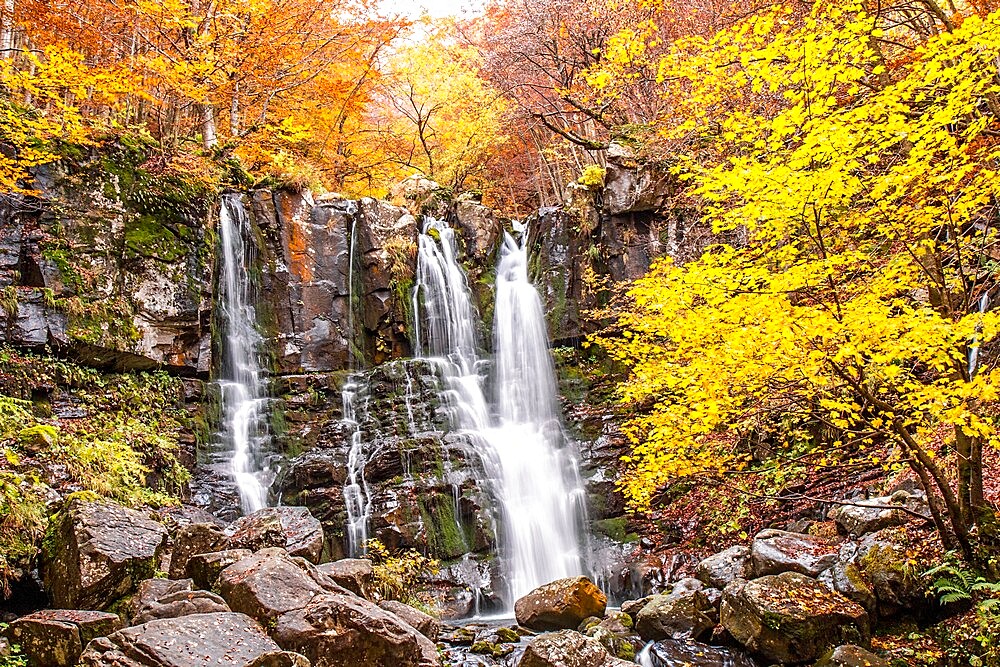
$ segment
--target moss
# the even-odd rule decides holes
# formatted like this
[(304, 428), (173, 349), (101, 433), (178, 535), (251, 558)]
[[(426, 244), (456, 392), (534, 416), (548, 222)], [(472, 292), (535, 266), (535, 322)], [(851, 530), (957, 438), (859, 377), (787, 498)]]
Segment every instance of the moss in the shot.
[(500, 641), (508, 643), (516, 643), (520, 641), (520, 636), (516, 629), (508, 627), (501, 627), (496, 629), (496, 634)]
[(188, 249), (173, 231), (150, 216), (146, 215), (127, 222), (125, 232), (126, 252), (127, 256), (155, 258), (165, 262), (173, 262), (181, 258), (187, 253)]
[(16, 287), (12, 286), (5, 286), (0, 292), (0, 306), (8, 317), (16, 317), (19, 309), (18, 298), (18, 293)]
[(474, 653), (488, 655), (499, 658), (507, 655), (514, 651), (514, 647), (481, 640), (473, 643), (470, 650)]
[(70, 260), (68, 252), (63, 248), (51, 246), (47, 246), (42, 249), (41, 255), (44, 259), (54, 264), (59, 272), (62, 282), (67, 286), (78, 292), (84, 288), (84, 282), (80, 274), (73, 264)]
[(439, 493), (431, 493), (418, 499), (419, 511), (427, 533), (428, 545), (432, 553), (439, 558), (450, 558), (458, 556), (467, 551), (469, 541), (455, 514), (454, 501), (450, 496)]
[(621, 543), (628, 543), (638, 541), (638, 534), (627, 532), (627, 519), (622, 517), (594, 521), (592, 524), (594, 532), (597, 534), (603, 535), (614, 541)]

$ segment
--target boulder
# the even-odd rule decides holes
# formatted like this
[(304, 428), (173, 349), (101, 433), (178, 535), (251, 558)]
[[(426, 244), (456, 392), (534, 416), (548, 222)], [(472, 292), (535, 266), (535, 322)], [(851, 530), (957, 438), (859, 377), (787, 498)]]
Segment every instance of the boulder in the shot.
[(925, 494), (919, 491), (909, 492), (905, 490), (899, 490), (889, 496), (872, 498), (858, 501), (853, 505), (843, 505), (835, 507), (828, 513), (827, 518), (836, 522), (841, 529), (850, 535), (861, 536), (887, 528), (904, 525), (914, 517), (901, 508), (927, 516), (929, 512)]
[(696, 575), (698, 579), (710, 587), (723, 589), (736, 579), (745, 579), (749, 577), (749, 565), (750, 549), (743, 545), (736, 545), (721, 552), (708, 557), (699, 562), (696, 568)]
[(856, 543), (848, 542), (842, 546), (838, 559), (834, 565), (820, 574), (818, 580), (834, 590), (862, 606), (871, 614), (875, 612), (877, 607), (877, 601), (873, 585), (855, 561), (858, 547)]
[(153, 577), (168, 538), (167, 529), (144, 514), (109, 501), (87, 502), (76, 498), (51, 521), (43, 544), (40, 572), (44, 586), (54, 607), (105, 609), (119, 599), (133, 592), (141, 581)]
[(180, 527), (175, 534), (170, 562), (169, 575), (172, 579), (181, 579), (186, 576), (188, 560), (195, 555), (225, 550), (228, 542), (228, 536), (219, 526), (209, 523), (195, 523)]
[(365, 559), (355, 559), (349, 558), (318, 565), (319, 570), (340, 585), (361, 597), (371, 598), (374, 581), (374, 571), (372, 561)]
[(648, 644), (641, 652), (640, 664), (656, 667), (680, 666), (689, 667), (755, 667), (754, 663), (742, 653), (729, 649), (712, 646), (691, 640), (665, 640)]
[(588, 636), (598, 640), (608, 651), (613, 656), (627, 660), (633, 659), (640, 644), (637, 640), (634, 630), (634, 624), (632, 618), (624, 612), (609, 612), (604, 620), (595, 618), (584, 622), (579, 631)]
[(290, 555), (303, 557), (315, 564), (319, 562), (323, 546), (323, 531), (321, 523), (315, 519), (306, 507), (283, 506), (265, 508), (237, 520), (227, 530), (230, 548), (245, 548), (255, 551), (269, 547), (283, 547)]
[(265, 626), (272, 627), (277, 618), (287, 612), (304, 608), (315, 597), (329, 591), (350, 593), (336, 584), (304, 559), (294, 558), (280, 548), (267, 548), (245, 557), (223, 570), (219, 579), (219, 588), (222, 596), (233, 610), (249, 615)]
[(190, 615), (179, 618), (154, 620), (144, 624), (124, 629), (90, 643), (80, 658), (81, 667), (216, 667), (220, 665), (246, 667), (276, 667), (283, 666), (308, 667), (308, 662), (298, 657), (283, 654), (281, 650), (252, 619), (242, 614), (229, 612)]
[(292, 557), (279, 547), (259, 551), (224, 570), (220, 578), (220, 592), (232, 609), (248, 614), (269, 629), (273, 637), (282, 648), (306, 655), (315, 667), (351, 667), (362, 665), (374, 667), (428, 666), (436, 665), (437, 653), (433, 643), (410, 625), (391, 613), (341, 587), (305, 559)]
[(435, 644), (397, 616), (364, 599), (345, 591), (344, 593), (329, 593), (316, 596), (303, 607), (283, 614), (276, 619), (272, 636), (283, 648), (300, 653), (310, 659), (315, 667), (436, 667), (440, 664)]
[(823, 538), (771, 529), (762, 531), (754, 538), (751, 548), (751, 568), (754, 576), (759, 577), (787, 572), (796, 572), (811, 577), (815, 577), (835, 563), (838, 556), (838, 547)]
[(8, 626), (5, 633), (11, 644), (19, 645), (22, 652), (34, 667), (75, 667), (84, 648), (92, 639), (110, 634), (122, 628), (118, 615), (96, 611), (56, 610), (43, 610), (17, 619)]
[(926, 586), (928, 582), (921, 577), (919, 567), (910, 563), (908, 537), (903, 529), (887, 529), (864, 536), (858, 544), (856, 555), (852, 561), (863, 576), (863, 580), (869, 584), (875, 596), (879, 613), (883, 616), (889, 616), (905, 609), (919, 609), (926, 598)]
[(393, 600), (384, 600), (378, 603), (379, 607), (395, 615), (432, 641), (437, 641), (441, 628), (440, 622), (433, 617), (407, 604)]
[(515, 602), (515, 615), (519, 624), (534, 630), (553, 630), (575, 628), (585, 619), (590, 616), (603, 616), (606, 609), (607, 601), (606, 596), (585, 576), (558, 580), (537, 588)]
[(846, 643), (867, 644), (870, 638), (869, 616), (863, 608), (815, 580), (798, 573), (786, 572), (779, 575), (769, 575), (748, 582), (737, 579), (725, 589), (720, 611), (721, 623), (733, 638), (753, 653), (773, 662), (794, 663), (814, 660), (830, 647)]
[(889, 667), (888, 661), (861, 647), (853, 645), (842, 645), (826, 653), (816, 662), (814, 667)]
[(683, 639), (702, 639), (709, 634), (716, 624), (708, 614), (712, 611), (712, 607), (703, 593), (699, 591), (681, 593), (677, 595), (655, 595), (650, 597), (648, 602), (636, 616), (636, 629), (643, 640)]
[(186, 573), (196, 586), (205, 590), (216, 590), (221, 572), (231, 565), (247, 557), (251, 556), (253, 552), (248, 549), (230, 549), (222, 551), (194, 555), (188, 561), (186, 567)]
[(518, 667), (634, 667), (634, 663), (614, 657), (608, 651), (598, 640), (571, 630), (562, 631), (541, 635), (530, 642), (518, 663)]

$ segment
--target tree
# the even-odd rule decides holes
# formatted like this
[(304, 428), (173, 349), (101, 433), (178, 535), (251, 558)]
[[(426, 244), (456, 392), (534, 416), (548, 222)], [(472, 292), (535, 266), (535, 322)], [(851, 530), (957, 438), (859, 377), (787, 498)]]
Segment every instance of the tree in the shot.
[(726, 474), (747, 465), (747, 440), (767, 429), (786, 452), (805, 446), (821, 448), (828, 462), (865, 457), (872, 444), (890, 445), (896, 460), (912, 468), (927, 491), (932, 515), (944, 543), (982, 566), (998, 538), (993, 509), (984, 498), (982, 452), (999, 443), (996, 416), (1000, 376), (995, 355), (978, 356), (1000, 333), (1000, 314), (983, 308), (997, 286), (998, 216), (995, 186), (1000, 149), (1000, 89), (995, 64), (1000, 56), (1000, 15), (928, 15), (925, 34), (884, 26), (887, 14), (870, 14), (860, 1), (821, 2), (800, 22), (782, 5), (707, 39), (682, 40), (658, 65), (665, 95), (674, 96), (683, 120), (662, 123), (664, 142), (686, 148), (675, 163), (717, 231), (743, 231), (745, 245), (713, 247), (701, 260), (680, 268), (664, 261), (630, 290), (631, 306), (620, 319), (624, 339), (606, 337), (598, 341), (633, 370), (623, 398), (649, 410), (629, 425), (635, 444), (625, 488), (636, 507), (648, 506), (656, 487), (682, 476)]

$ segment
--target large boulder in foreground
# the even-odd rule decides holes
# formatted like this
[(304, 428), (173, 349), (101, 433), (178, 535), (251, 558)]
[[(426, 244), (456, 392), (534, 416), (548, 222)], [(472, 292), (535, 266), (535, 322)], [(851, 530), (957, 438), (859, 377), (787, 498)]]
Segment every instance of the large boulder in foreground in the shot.
[(518, 663), (518, 667), (634, 667), (634, 663), (612, 656), (601, 642), (594, 638), (585, 636), (571, 629), (542, 635), (531, 641)]
[(172, 619), (161, 619), (121, 630), (107, 637), (97, 639), (88, 645), (80, 660), (81, 667), (216, 667), (220, 666), (247, 667), (309, 667), (308, 660), (284, 652), (267, 636), (256, 622), (242, 613), (222, 613), (198, 614)]
[(10, 624), (5, 633), (11, 644), (18, 645), (34, 667), (75, 667), (84, 648), (92, 639), (112, 633), (120, 629), (121, 622), (118, 615), (97, 611), (55, 610), (43, 610), (17, 619)]
[(135, 590), (140, 582), (153, 576), (168, 538), (167, 529), (144, 514), (109, 501), (89, 502), (76, 498), (51, 521), (43, 544), (40, 572), (44, 586), (54, 607), (70, 609), (104, 609)]
[(225, 569), (220, 576), (220, 592), (232, 609), (248, 614), (266, 627), (281, 647), (304, 655), (312, 661), (313, 667), (435, 667), (438, 663), (436, 646), (413, 627), (397, 616), (341, 587), (305, 559), (293, 557), (280, 548), (269, 548), (258, 552)]
[(585, 619), (592, 616), (602, 617), (606, 611), (607, 599), (604, 593), (589, 579), (583, 576), (558, 580), (537, 588), (515, 602), (515, 613), (518, 623), (533, 630), (555, 630), (576, 628)]
[(394, 600), (384, 600), (378, 603), (379, 607), (395, 615), (432, 641), (437, 641), (441, 628), (440, 622), (433, 617), (405, 603)]
[(787, 572), (780, 575), (769, 575), (749, 582), (738, 580), (725, 589), (720, 610), (720, 623), (735, 639), (753, 653), (773, 662), (796, 663), (817, 659), (827, 649), (842, 644), (868, 645), (870, 638), (869, 616), (862, 607), (813, 579), (797, 573)]
[(282, 547), (292, 555), (302, 557), (314, 563), (319, 563), (323, 546), (323, 530), (320, 521), (314, 518), (307, 507), (283, 506), (265, 508), (239, 519), (228, 527), (229, 543), (227, 548), (246, 548), (254, 551), (269, 547)]
[(771, 529), (761, 531), (755, 536), (751, 548), (752, 576), (759, 577), (787, 572), (796, 572), (811, 577), (815, 577), (835, 563), (838, 557), (839, 547), (822, 538), (803, 534)]

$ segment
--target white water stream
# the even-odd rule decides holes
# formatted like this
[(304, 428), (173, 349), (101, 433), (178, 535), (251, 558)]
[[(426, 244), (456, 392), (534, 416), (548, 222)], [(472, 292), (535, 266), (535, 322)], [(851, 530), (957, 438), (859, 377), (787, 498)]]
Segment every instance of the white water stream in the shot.
[(222, 323), (222, 364), (218, 381), (221, 391), (223, 422), (219, 437), (231, 453), (230, 470), (240, 493), (243, 512), (250, 513), (264, 507), (267, 501), (267, 488), (264, 481), (270, 473), (262, 464), (262, 451), (268, 437), (266, 414), (266, 395), (260, 361), (261, 336), (256, 328), (257, 317), (252, 302), (252, 284), (249, 271), (255, 249), (247, 241), (250, 235), (249, 219), (239, 195), (225, 195), (222, 200), (219, 229), (222, 248), (219, 287), (219, 306)]
[(505, 236), (497, 271), (495, 315), (492, 402), (487, 401), (482, 370), (485, 364), (477, 334), (479, 320), (467, 280), (456, 258), (454, 231), (441, 221), (429, 219), (420, 237), (414, 303), (418, 324), (416, 343), (419, 354), (440, 359), (456, 428), (473, 437), (485, 476), (478, 484), (491, 490), (502, 510), (499, 549), (511, 603), (538, 586), (559, 578), (577, 575), (583, 571), (580, 543), (585, 514), (582, 485), (556, 409), (556, 385), (541, 301), (528, 277), (526, 250), (511, 237)]

